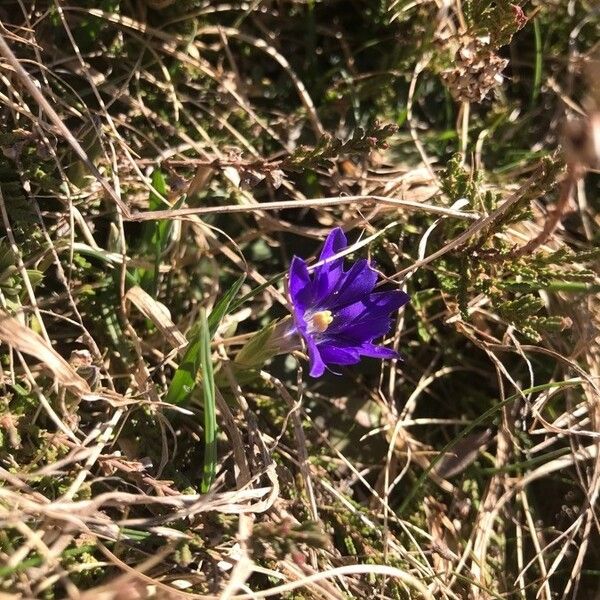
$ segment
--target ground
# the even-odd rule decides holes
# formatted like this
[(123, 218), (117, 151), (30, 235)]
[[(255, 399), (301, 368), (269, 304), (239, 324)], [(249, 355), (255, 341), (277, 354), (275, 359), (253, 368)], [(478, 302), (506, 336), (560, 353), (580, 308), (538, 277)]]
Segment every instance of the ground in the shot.
[[(597, 599), (600, 595), (597, 497), (600, 489), (599, 181), (600, 155), (600, 13), (592, 0), (504, 1), (273, 0), (221, 3), (214, 0), (4, 0), (0, 5), (0, 590), (1, 598), (202, 598)], [(390, 331), (376, 342), (399, 352), (399, 358), (333, 366), (320, 378), (311, 377), (306, 345), (284, 335), (292, 325), (288, 270), (295, 255), (314, 265), (324, 239), (337, 226), (347, 234), (346, 268), (366, 258), (377, 272), (378, 290), (408, 292), (409, 304), (391, 314)], [(312, 323), (323, 332), (336, 320), (335, 308)]]

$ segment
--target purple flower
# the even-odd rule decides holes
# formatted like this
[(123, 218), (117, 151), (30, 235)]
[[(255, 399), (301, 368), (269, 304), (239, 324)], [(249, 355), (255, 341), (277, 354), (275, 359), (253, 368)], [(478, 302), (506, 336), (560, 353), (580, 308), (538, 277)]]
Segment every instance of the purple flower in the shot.
[(373, 344), (373, 340), (386, 334), (390, 330), (392, 322), (390, 315), (408, 302), (409, 296), (401, 291), (373, 292), (378, 275), (365, 259), (358, 260), (345, 272), (342, 257), (331, 258), (347, 247), (347, 239), (339, 226), (330, 232), (325, 242), (319, 258), (320, 265), (316, 266), (310, 274), (305, 261), (295, 256), (292, 260), (289, 275), (289, 292), (292, 304), (295, 329), (303, 338), (308, 349), (311, 377), (320, 377), (329, 365), (349, 365), (358, 363), (362, 356), (386, 359), (399, 357), (394, 350)]

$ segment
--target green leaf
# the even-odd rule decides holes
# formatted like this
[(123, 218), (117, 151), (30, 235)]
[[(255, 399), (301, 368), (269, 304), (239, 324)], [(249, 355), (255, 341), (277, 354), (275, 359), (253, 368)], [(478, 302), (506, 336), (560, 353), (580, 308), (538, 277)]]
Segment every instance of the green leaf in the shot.
[[(75, 261), (79, 262), (82, 268), (91, 268), (91, 264), (87, 261), (83, 262), (85, 256), (93, 257), (105, 264), (108, 268), (112, 269), (116, 267), (120, 268), (123, 257), (119, 254), (110, 252), (100, 248), (96, 249), (84, 243), (76, 242), (71, 246), (75, 252)], [(128, 270), (125, 273), (127, 283), (132, 286), (139, 285), (139, 281), (136, 275), (142, 270), (137, 268), (133, 273)]]
[(201, 309), (198, 325), (194, 327), (194, 337), (190, 342), (183, 359), (174, 376), (165, 401), (174, 404), (183, 404), (189, 397), (196, 385), (196, 375), (200, 375), (203, 390), (202, 399), (204, 414), (204, 462), (201, 489), (203, 493), (208, 492), (214, 480), (217, 459), (216, 436), (217, 432), (214, 373), (211, 354), (211, 335), (205, 309)]
[(149, 198), (149, 210), (154, 211), (163, 208), (164, 201), (160, 198), (166, 198), (167, 194), (167, 186), (165, 177), (160, 169), (155, 169), (152, 174), (152, 186), (153, 190), (151, 190)]
[(205, 309), (202, 309), (200, 318), (201, 322), (200, 344), (200, 358), (202, 373), (203, 401), (204, 415), (204, 465), (201, 489), (203, 493), (208, 493), (215, 477), (217, 457), (216, 435), (217, 431), (216, 412), (216, 399), (213, 366), (211, 352), (211, 337)]
[[(138, 269), (139, 280), (143, 289), (150, 293), (155, 291), (158, 278), (158, 270), (161, 255), (168, 241), (168, 237), (170, 232), (171, 222), (167, 220), (164, 221), (148, 222), (144, 224), (141, 243), (142, 249), (152, 255), (154, 259), (154, 269), (146, 269), (142, 268)], [(161, 197), (166, 197), (167, 193), (166, 180), (161, 170), (157, 169), (152, 173), (152, 189), (149, 196), (148, 204), (150, 210), (159, 210), (163, 204)]]

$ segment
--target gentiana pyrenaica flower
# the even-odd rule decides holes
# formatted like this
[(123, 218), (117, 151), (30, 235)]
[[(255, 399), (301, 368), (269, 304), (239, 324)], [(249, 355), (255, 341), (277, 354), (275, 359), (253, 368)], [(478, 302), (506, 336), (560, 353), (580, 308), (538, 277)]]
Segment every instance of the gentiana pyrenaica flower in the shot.
[(383, 359), (398, 358), (398, 354), (392, 349), (374, 344), (374, 340), (388, 334), (392, 325), (392, 314), (409, 301), (409, 296), (401, 290), (374, 292), (378, 276), (367, 260), (361, 258), (345, 271), (343, 257), (336, 256), (347, 247), (347, 240), (341, 228), (334, 228), (325, 241), (316, 267), (311, 271), (304, 260), (294, 256), (289, 271), (289, 295), (291, 300), (295, 332), (301, 335), (307, 347), (312, 377), (320, 377), (330, 365), (350, 365), (358, 363), (363, 356)]

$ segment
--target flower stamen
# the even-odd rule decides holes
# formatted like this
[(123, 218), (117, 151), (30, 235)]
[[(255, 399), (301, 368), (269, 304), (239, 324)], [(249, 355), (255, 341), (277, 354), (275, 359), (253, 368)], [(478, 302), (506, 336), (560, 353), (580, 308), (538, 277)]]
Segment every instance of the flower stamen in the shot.
[(333, 320), (332, 312), (328, 310), (315, 312), (310, 321), (311, 329), (317, 332), (322, 333), (326, 331)]

